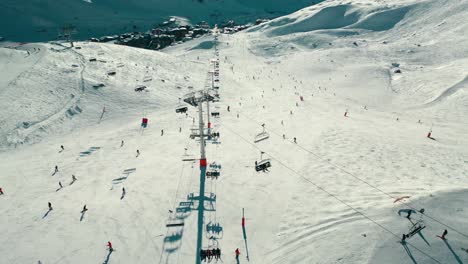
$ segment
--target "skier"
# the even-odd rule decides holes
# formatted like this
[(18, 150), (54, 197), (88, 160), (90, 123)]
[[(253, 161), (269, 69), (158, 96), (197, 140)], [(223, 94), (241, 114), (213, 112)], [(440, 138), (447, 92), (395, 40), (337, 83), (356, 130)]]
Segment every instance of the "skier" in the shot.
[(73, 176), (72, 174), (72, 182), (76, 181), (77, 179), (74, 174)]
[(60, 189), (63, 188), (62, 184), (59, 180), (59, 185)]
[(405, 243), (406, 238), (407, 238), (406, 234), (403, 234), (402, 237), (402, 241), (400, 242)]
[(88, 210), (85, 204), (82, 211), (82, 213), (83, 213), (87, 211)]
[(64, 147), (65, 146), (61, 145), (61, 150), (64, 151)]
[(236, 260), (238, 260), (239, 259), (240, 251), (237, 247), (235, 251), (236, 256)]
[(182, 128), (180, 126), (179, 129), (179, 133), (181, 133)]
[(293, 113), (291, 109), (290, 111), (290, 115), (294, 114)]
[(239, 118), (239, 114), (237, 114), (237, 118)]
[(161, 132), (161, 136), (165, 135), (164, 134), (164, 130), (162, 128)]
[(55, 169), (54, 174), (58, 172), (58, 167), (59, 166), (55, 165)]
[(139, 150), (137, 148), (137, 153), (136, 157), (138, 157), (140, 154)]
[(230, 112), (230, 106), (227, 106), (227, 111)]
[(0, 195), (3, 195), (4, 193), (1, 187), (0, 188)]
[(284, 123), (282, 119), (281, 121), (281, 125), (285, 126), (284, 125)]
[(295, 136), (294, 139), (294, 143), (297, 143), (296, 138)]
[(408, 213), (406, 218), (410, 220), (411, 218), (410, 217), (412, 213), (412, 210), (408, 210)]
[(122, 196), (121, 197), (123, 198), (125, 196), (126, 192), (125, 188), (123, 186), (122, 191)]
[(446, 236), (448, 232), (447, 229), (445, 229), (441, 237), (441, 238), (445, 240), (446, 239), (445, 236)]
[(124, 143), (124, 140), (121, 141), (121, 146), (119, 147), (123, 147)]
[(49, 211), (53, 210), (51, 202), (48, 202), (48, 205)]
[(108, 240), (107, 247), (108, 245), (108, 250), (111, 252), (114, 250), (112, 246), (112, 243), (109, 241)]

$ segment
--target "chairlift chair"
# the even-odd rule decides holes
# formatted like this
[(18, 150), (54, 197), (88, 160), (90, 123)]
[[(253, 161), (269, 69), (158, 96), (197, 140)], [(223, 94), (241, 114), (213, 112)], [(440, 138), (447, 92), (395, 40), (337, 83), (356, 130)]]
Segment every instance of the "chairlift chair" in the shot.
[(411, 226), (407, 235), (407, 238), (409, 238), (413, 236), (418, 233), (426, 227), (423, 221), (421, 220), (419, 220), (416, 222)]
[(179, 98), (179, 104), (176, 108), (176, 113), (186, 113), (188, 111), (188, 107), (182, 104), (181, 103), (181, 98)]
[(254, 143), (257, 143), (261, 141), (265, 140), (269, 138), (269, 133), (265, 131), (265, 124), (262, 124), (263, 130), (263, 131), (259, 133), (255, 136)]
[(259, 162), (256, 162), (255, 168), (257, 172), (261, 171), (265, 171), (266, 170), (270, 167), (271, 167), (271, 163), (270, 159), (263, 159), (263, 156), (264, 152), (261, 152), (261, 157)]

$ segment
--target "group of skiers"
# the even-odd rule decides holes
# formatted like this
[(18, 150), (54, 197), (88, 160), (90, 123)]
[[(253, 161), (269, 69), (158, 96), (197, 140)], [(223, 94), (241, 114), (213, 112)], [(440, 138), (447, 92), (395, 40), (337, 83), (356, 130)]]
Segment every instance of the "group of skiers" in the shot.
[(203, 250), (203, 248), (200, 252), (201, 260), (204, 261), (211, 261), (213, 258), (217, 260), (221, 259), (221, 250), (218, 248), (214, 249), (209, 249)]

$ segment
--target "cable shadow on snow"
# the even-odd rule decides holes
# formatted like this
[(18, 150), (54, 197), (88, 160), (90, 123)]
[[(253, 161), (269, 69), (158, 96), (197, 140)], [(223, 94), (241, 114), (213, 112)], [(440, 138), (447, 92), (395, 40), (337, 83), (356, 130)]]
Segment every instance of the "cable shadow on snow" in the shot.
[(409, 248), (406, 243), (407, 242), (403, 242), (401, 243), (405, 250), (408, 255), (414, 264), (418, 264), (417, 263), (412, 254)]
[(430, 246), (430, 244), (429, 243), (423, 235), (421, 231), (417, 233), (419, 234), (418, 235), (425, 241), (428, 246)]
[(455, 253), (450, 245), (447, 240), (448, 239), (443, 239), (444, 243), (446, 244), (448, 248), (454, 256), (456, 260), (459, 264), (464, 264), (461, 260), (459, 256)]

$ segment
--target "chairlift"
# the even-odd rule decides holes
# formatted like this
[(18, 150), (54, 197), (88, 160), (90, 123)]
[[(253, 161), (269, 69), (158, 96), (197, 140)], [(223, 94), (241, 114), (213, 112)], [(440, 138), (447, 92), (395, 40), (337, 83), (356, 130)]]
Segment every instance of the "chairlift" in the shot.
[(264, 140), (268, 139), (270, 135), (269, 134), (269, 133), (265, 131), (265, 124), (262, 124), (263, 131), (259, 133), (255, 136), (254, 143), (257, 143)]
[(209, 178), (216, 179), (220, 176), (220, 172), (218, 170), (214, 169), (210, 169), (210, 170), (206, 172), (206, 177)]
[(183, 227), (184, 225), (184, 221), (180, 219), (178, 219), (174, 217), (170, 216), (167, 222), (166, 223), (166, 227)]
[(216, 163), (217, 162), (212, 162), (214, 163), (209, 164), (209, 168), (215, 169), (219, 169), (217, 170), (221, 169), (221, 165)]
[(262, 171), (267, 171), (270, 166), (271, 168), (271, 163), (270, 159), (263, 159), (263, 156), (264, 152), (261, 152), (261, 155), (260, 160), (258, 163), (256, 160), (255, 164), (255, 168), (257, 172)]
[(179, 99), (179, 104), (176, 108), (176, 113), (186, 113), (188, 111), (188, 107), (182, 104), (181, 104), (180, 100), (182, 99), (180, 97)]
[(194, 161), (197, 159), (191, 154), (187, 153), (187, 148), (185, 148), (185, 151), (183, 156), (182, 157), (182, 161)]
[(408, 235), (407, 233), (406, 237), (409, 238), (413, 236), (418, 233), (426, 227), (423, 221), (421, 220), (419, 220), (413, 224), (412, 225), (409, 230)]
[(146, 89), (147, 87), (143, 85), (138, 85), (134, 90), (134, 91), (139, 92), (140, 92)]

